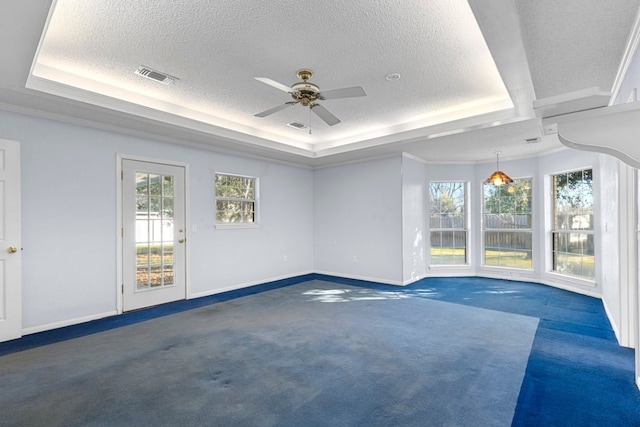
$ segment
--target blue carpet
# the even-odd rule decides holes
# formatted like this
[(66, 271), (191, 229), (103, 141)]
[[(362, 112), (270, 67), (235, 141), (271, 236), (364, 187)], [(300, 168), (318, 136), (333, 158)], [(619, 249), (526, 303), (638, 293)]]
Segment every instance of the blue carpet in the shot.
[(0, 344), (0, 356), (53, 343), (108, 330), (162, 316), (314, 279), (319, 279), (371, 289), (401, 293), (408, 295), (538, 318), (540, 322), (533, 343), (512, 422), (512, 426), (640, 426), (640, 393), (634, 383), (634, 351), (617, 345), (600, 300), (539, 284), (481, 278), (429, 278), (402, 288), (373, 283), (322, 275), (309, 275), (195, 300), (182, 301), (151, 309), (32, 335), (10, 342)]
[(188, 300), (183, 300), (127, 313), (121, 315), (104, 318), (84, 323), (28, 335), (16, 340), (0, 343), (0, 356), (5, 355), (67, 340), (77, 338), (126, 326), (208, 305), (234, 299), (313, 280), (315, 275), (309, 274), (261, 284), (241, 289)]
[(427, 298), (541, 318), (532, 348), (513, 421), (511, 426), (640, 426), (640, 392), (634, 383), (634, 351), (618, 345), (600, 300), (590, 297), (539, 284), (482, 278), (429, 278), (409, 286), (406, 290)]
[(0, 424), (15, 425), (79, 426), (94, 425), (271, 426), (505, 426), (511, 422), (538, 322), (535, 318), (421, 298), (400, 292), (377, 290), (318, 281), (308, 282), (219, 303), (5, 356), (0, 359)]

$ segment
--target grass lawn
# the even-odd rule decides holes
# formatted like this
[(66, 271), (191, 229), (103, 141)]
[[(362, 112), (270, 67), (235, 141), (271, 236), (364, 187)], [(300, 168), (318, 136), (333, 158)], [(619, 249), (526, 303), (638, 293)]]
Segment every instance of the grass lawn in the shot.
[[(523, 250), (486, 249), (484, 256), (484, 265), (489, 266), (505, 267), (525, 269), (533, 269), (531, 253)], [(580, 277), (594, 277), (595, 271), (595, 256), (585, 256), (567, 253), (562, 253), (557, 256), (556, 271), (566, 274), (574, 275)], [(466, 263), (466, 248), (435, 247), (430, 248), (430, 261), (431, 265), (462, 265)]]

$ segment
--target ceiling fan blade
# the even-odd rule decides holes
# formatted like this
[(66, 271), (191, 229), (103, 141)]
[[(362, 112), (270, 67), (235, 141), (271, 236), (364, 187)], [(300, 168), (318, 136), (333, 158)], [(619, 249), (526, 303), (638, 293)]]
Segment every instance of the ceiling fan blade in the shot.
[(355, 86), (357, 87), (352, 87), (325, 91), (321, 91), (321, 92), (318, 98), (323, 100), (328, 99), (347, 98), (352, 97), (356, 97), (367, 96), (363, 88), (359, 86)]
[(254, 115), (257, 117), (265, 117), (279, 111), (296, 104), (298, 103), (296, 102), (291, 101), (277, 106), (257, 114)]
[(310, 104), (310, 107), (314, 113), (322, 119), (328, 126), (333, 126), (341, 122), (341, 121), (320, 104)]
[(268, 78), (264, 77), (255, 77), (255, 79), (261, 82), (269, 85), (273, 87), (288, 93), (292, 93), (295, 91), (290, 87), (285, 85)]

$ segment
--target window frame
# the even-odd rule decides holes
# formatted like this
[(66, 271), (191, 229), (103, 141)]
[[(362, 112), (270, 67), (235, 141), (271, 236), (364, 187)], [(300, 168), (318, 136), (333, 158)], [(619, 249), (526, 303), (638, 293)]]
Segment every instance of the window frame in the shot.
[[(470, 202), (469, 193), (470, 185), (469, 181), (463, 180), (430, 180), (427, 185), (429, 209), (428, 208), (429, 232), (429, 248), (428, 255), (430, 268), (442, 268), (468, 266), (470, 265), (471, 254), (469, 242), (470, 242)], [(432, 206), (431, 191), (431, 186), (436, 183), (451, 184), (462, 184), (464, 189), (463, 222), (463, 228), (444, 228), (440, 227), (436, 228), (431, 228), (431, 210)], [(432, 263), (432, 252), (433, 247), (431, 237), (432, 232), (444, 232), (442, 231), (460, 232), (464, 232), (464, 246), (465, 254), (463, 263), (441, 263), (436, 264)]]
[[(216, 229), (243, 229), (260, 228), (260, 182), (259, 177), (225, 172), (214, 172), (214, 220)], [(218, 222), (218, 201), (222, 200), (246, 202), (253, 202), (253, 222)], [(254, 198), (242, 198), (226, 197), (218, 195), (216, 185), (216, 181), (219, 176), (247, 179), (253, 180)]]
[[(578, 281), (586, 284), (595, 285), (596, 275), (596, 265), (597, 261), (596, 252), (596, 235), (595, 231), (596, 225), (595, 217), (596, 213), (595, 183), (595, 172), (593, 166), (586, 166), (573, 169), (548, 174), (550, 194), (549, 225), (548, 241), (549, 257), (548, 272), (573, 281)], [(577, 229), (561, 229), (557, 228), (557, 195), (555, 181), (555, 176), (568, 175), (577, 172), (582, 172), (591, 170), (591, 194), (592, 200), (590, 209), (590, 214), (592, 217), (590, 229), (579, 228)], [(590, 235), (593, 249), (593, 260), (594, 264), (591, 276), (576, 274), (570, 272), (562, 271), (556, 269), (557, 262), (556, 255), (556, 236), (563, 235), (568, 236), (572, 234), (583, 234), (587, 235), (587, 241)], [(583, 253), (579, 255), (583, 259), (586, 254)]]
[[(489, 269), (510, 269), (527, 273), (532, 273), (535, 267), (534, 234), (535, 223), (534, 194), (534, 176), (522, 176), (524, 177), (513, 178), (514, 182), (527, 180), (530, 186), (529, 191), (529, 210), (528, 215), (531, 215), (530, 224), (530, 228), (487, 228), (486, 219), (486, 206), (485, 185), (494, 185), (483, 182), (480, 184), (481, 198), (481, 232), (481, 240), (480, 244), (481, 248), (481, 267)], [(528, 250), (531, 255), (530, 267), (520, 267), (512, 265), (499, 265), (487, 264), (486, 257), (487, 246), (486, 243), (486, 237), (487, 233), (505, 233), (528, 234), (530, 237), (531, 247), (523, 250)], [(508, 184), (504, 185), (508, 188)]]

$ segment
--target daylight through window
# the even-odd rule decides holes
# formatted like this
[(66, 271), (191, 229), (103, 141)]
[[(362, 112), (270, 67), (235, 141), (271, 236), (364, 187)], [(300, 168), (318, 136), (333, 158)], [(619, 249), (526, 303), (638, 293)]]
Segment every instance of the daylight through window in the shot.
[(215, 180), (216, 202), (216, 224), (253, 224), (257, 222), (256, 214), (257, 210), (257, 178), (223, 174), (215, 174)]
[(515, 179), (512, 184), (497, 186), (490, 184), (484, 184), (484, 205), (483, 228), (484, 250), (484, 265), (528, 269), (532, 269), (532, 204), (531, 193), (532, 181), (529, 177), (525, 179)]
[(430, 264), (435, 265), (454, 265), (467, 263), (467, 231), (466, 208), (466, 190), (467, 184), (463, 182), (431, 182), (429, 187), (430, 191)]
[(595, 273), (593, 195), (593, 176), (591, 168), (583, 170), (559, 174), (552, 176), (554, 213), (552, 236), (553, 256), (553, 272), (589, 278), (593, 278)]

